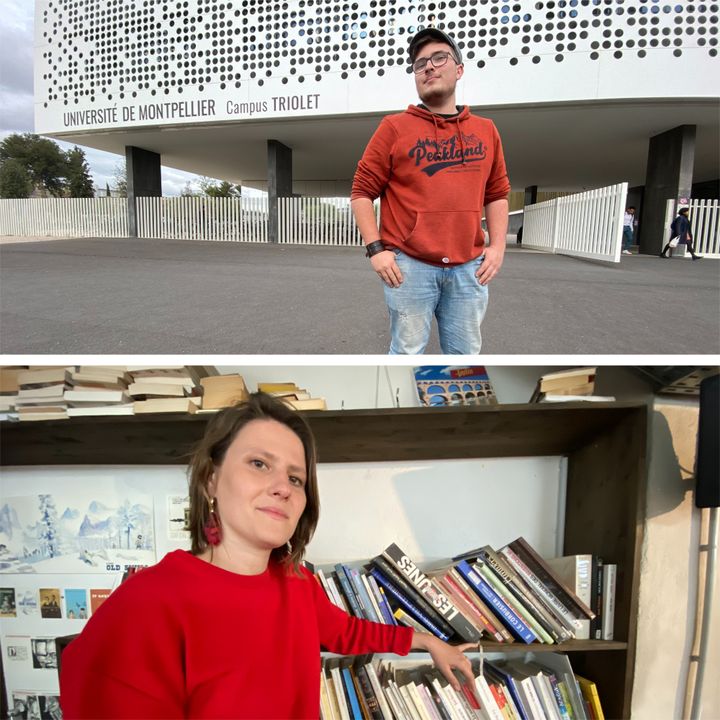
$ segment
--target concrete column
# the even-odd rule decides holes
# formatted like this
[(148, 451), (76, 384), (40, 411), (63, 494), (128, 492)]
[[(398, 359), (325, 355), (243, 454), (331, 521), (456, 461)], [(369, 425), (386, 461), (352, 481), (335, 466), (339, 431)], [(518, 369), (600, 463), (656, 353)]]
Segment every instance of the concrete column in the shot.
[(533, 185), (525, 188), (525, 194), (524, 205), (526, 206), (538, 203), (537, 202), (538, 190), (538, 185)]
[(138, 224), (137, 211), (135, 199), (139, 197), (158, 197), (162, 196), (161, 181), (161, 171), (160, 154), (132, 146), (126, 146), (126, 167), (128, 214), (128, 228), (130, 237), (138, 237)]
[(640, 252), (646, 254), (656, 254), (660, 252), (669, 235), (665, 220), (667, 199), (691, 198), (695, 147), (696, 125), (682, 125), (650, 138), (644, 195), (639, 228)]
[(267, 141), (268, 158), (267, 184), (268, 188), (268, 236), (269, 242), (275, 243), (279, 242), (278, 197), (292, 197), (292, 149), (278, 141), (271, 139)]

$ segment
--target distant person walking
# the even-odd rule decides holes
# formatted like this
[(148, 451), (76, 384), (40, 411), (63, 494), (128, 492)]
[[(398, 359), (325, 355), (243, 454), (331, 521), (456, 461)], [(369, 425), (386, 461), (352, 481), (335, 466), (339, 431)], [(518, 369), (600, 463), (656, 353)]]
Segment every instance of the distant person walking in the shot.
[(622, 254), (631, 255), (630, 247), (633, 246), (635, 221), (635, 212), (636, 210), (634, 206), (630, 206), (625, 210), (623, 225), (622, 248)]
[[(673, 221), (671, 225), (670, 238), (660, 254), (663, 259), (668, 257), (667, 252), (670, 251), (670, 258), (672, 255), (672, 249), (679, 244), (685, 244), (694, 261), (703, 258), (695, 253), (693, 245), (693, 236), (690, 222), (688, 218), (689, 208), (683, 207), (678, 210), (678, 215)], [(677, 242), (673, 243), (674, 238), (678, 238)]]

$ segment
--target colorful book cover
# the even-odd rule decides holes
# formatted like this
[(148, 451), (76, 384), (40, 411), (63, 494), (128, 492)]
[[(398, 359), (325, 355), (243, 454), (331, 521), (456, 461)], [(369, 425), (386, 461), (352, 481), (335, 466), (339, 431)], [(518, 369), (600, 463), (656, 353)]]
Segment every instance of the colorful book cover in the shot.
[(109, 589), (90, 589), (90, 602), (91, 612), (94, 614), (99, 608), (105, 600), (109, 597), (111, 590)]
[(88, 613), (87, 591), (84, 589), (65, 589), (64, 593), (65, 601), (66, 615), (67, 619), (88, 619)]
[(480, 405), (497, 404), (497, 399), (488, 375), (484, 366), (420, 366), (413, 369), (418, 393), (421, 405), (435, 407), (465, 405)]
[(16, 617), (16, 607), (15, 588), (0, 588), (0, 617), (7, 618)]
[(60, 592), (58, 588), (41, 588), (39, 591), (41, 618), (62, 618), (62, 613), (60, 603)]

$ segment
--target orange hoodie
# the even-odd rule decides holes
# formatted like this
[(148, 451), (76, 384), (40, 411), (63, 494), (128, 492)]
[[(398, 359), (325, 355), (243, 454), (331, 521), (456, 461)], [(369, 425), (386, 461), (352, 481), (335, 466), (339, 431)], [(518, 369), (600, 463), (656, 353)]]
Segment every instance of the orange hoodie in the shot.
[(466, 105), (456, 117), (448, 119), (412, 104), (405, 112), (385, 117), (371, 139), (358, 165), (352, 188), (351, 199), (381, 197), (381, 237), (383, 242), (427, 263), (445, 267), (464, 263), (481, 255), (486, 244), (481, 224), (484, 205), (508, 196), (510, 188), (499, 134), (492, 121), (471, 114)]

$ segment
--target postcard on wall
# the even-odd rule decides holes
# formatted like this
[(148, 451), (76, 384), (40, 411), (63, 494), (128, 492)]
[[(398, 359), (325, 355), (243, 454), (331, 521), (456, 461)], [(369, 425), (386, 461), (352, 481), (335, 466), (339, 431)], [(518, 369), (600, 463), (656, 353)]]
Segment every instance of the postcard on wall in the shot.
[(169, 540), (186, 541), (190, 539), (189, 524), (189, 496), (185, 495), (168, 495), (167, 498), (167, 536)]
[(4, 645), (6, 649), (5, 653), (5, 657), (9, 663), (24, 663), (28, 662), (30, 655), (30, 636), (5, 636)]
[(421, 405), (435, 407), (465, 405), (480, 405), (497, 404), (497, 399), (485, 367), (481, 366), (421, 366), (414, 368), (414, 372), (418, 394)]
[(39, 593), (40, 609), (41, 617), (46, 618), (62, 618), (62, 613), (60, 603), (60, 592), (58, 588), (40, 588)]
[(12, 705), (9, 716), (13, 718), (26, 718), (36, 720), (40, 720), (41, 718), (38, 696), (36, 692), (30, 691), (12, 691)]
[(65, 589), (64, 594), (66, 614), (66, 619), (88, 619), (88, 610), (87, 591), (84, 589)]
[(57, 658), (55, 638), (31, 638), (31, 647), (33, 662), (34, 669), (57, 669)]
[(99, 483), (83, 493), (65, 494), (59, 493), (43, 494), (6, 498), (0, 507), (0, 573), (79, 573), (122, 572), (130, 565), (150, 565), (156, 562), (153, 520), (153, 495), (139, 492), (128, 484), (120, 481), (112, 481), (107, 483)]
[(90, 589), (90, 603), (91, 613), (95, 613), (102, 604), (109, 596), (112, 592), (111, 589)]
[(18, 616), (35, 616), (39, 614), (38, 597), (37, 591), (32, 589), (19, 589), (18, 587), (16, 596), (17, 598), (17, 608)]
[(16, 607), (15, 589), (13, 588), (0, 587), (0, 618), (13, 618), (17, 616)]

